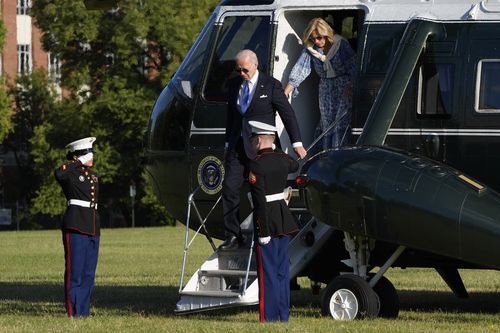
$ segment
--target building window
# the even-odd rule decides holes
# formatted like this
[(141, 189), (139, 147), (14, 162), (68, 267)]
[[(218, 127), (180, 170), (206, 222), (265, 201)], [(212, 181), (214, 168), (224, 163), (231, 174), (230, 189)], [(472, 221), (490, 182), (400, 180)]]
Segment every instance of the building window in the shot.
[(478, 63), (477, 72), (475, 102), (475, 111), (482, 113), (500, 113), (500, 59), (488, 59), (486, 60), (482, 60)]
[(29, 15), (30, 7), (31, 9), (31, 0), (17, 0), (17, 15)]
[(60, 60), (49, 52), (48, 55), (48, 69), (47, 69), (49, 77), (52, 81), (58, 85), (60, 85), (61, 81), (61, 67)]
[(419, 86), (417, 104), (418, 102), (417, 112), (419, 115), (426, 116), (450, 117), (453, 109), (454, 91), (454, 74), (455, 70), (453, 64), (435, 63), (426, 63), (421, 66), (419, 72)]
[(31, 45), (27, 44), (19, 44), (21, 45), (17, 45), (18, 61), (18, 73), (24, 74), (29, 73), (31, 72), (32, 66), (31, 49)]

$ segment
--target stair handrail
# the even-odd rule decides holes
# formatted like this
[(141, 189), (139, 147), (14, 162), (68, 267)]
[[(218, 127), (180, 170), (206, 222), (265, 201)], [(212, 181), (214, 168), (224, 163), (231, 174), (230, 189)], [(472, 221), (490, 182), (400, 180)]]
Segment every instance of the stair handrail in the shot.
[[(255, 245), (255, 233), (252, 233), (252, 237), (249, 252), (246, 271), (245, 275), (244, 286), (241, 293), (241, 296), (244, 296), (246, 292), (247, 288), (249, 274), (254, 245)], [(253, 215), (253, 208), (254, 210), (253, 202), (251, 194), (251, 192), (247, 192), (247, 197), (249, 200), (252, 211), (249, 215)], [(252, 225), (253, 227), (253, 222)]]
[[(342, 115), (336, 118), (321, 134), (307, 147), (306, 151), (309, 152), (309, 150), (313, 148), (325, 135), (337, 126), (340, 122), (344, 118), (348, 115), (348, 111), (345, 111)], [(341, 147), (346, 137), (347, 133), (349, 127), (347, 127), (343, 134), (341, 141), (339, 145)]]
[[(179, 287), (179, 292), (181, 292), (183, 288), (183, 285), (187, 256), (189, 248), (194, 240), (197, 236), (202, 228), (204, 229), (205, 235), (211, 246), (214, 251), (217, 249), (215, 245), (211, 236), (206, 228), (205, 224), (207, 220), (218, 204), (221, 200), (222, 196), (219, 196), (217, 200), (210, 210), (207, 214), (205, 218), (202, 217), (196, 205), (194, 197), (200, 189), (199, 185), (193, 192), (189, 194), (188, 198), (188, 202), (186, 222), (186, 228), (184, 244), (184, 251), (182, 265)], [(191, 207), (193, 207), (198, 218), (200, 223), (199, 227), (196, 231), (191, 240), (189, 242), (189, 228), (191, 216)]]

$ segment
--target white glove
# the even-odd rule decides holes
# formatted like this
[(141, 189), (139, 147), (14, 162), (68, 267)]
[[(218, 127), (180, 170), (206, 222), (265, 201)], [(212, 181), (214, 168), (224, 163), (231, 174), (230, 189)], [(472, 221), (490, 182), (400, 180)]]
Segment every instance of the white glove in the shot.
[(260, 245), (265, 245), (269, 243), (271, 239), (271, 236), (266, 236), (268, 237), (259, 237), (258, 240)]
[(79, 157), (78, 158), (79, 162), (80, 160), (83, 165), (84, 165), (89, 161), (93, 159), (93, 153), (91, 152), (89, 153), (88, 153)]

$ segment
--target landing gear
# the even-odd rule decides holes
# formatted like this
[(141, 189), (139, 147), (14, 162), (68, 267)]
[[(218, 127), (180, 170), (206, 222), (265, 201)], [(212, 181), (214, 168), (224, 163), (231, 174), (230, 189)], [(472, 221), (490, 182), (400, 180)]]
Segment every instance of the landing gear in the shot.
[(406, 248), (400, 245), (382, 266), (377, 273), (368, 273), (370, 269), (369, 262), (370, 255), (374, 245), (368, 238), (361, 236), (354, 236), (348, 233), (344, 233), (344, 241), (346, 249), (349, 253), (351, 259), (343, 260), (343, 262), (353, 269), (353, 274), (346, 274), (335, 277), (329, 284), (324, 293), (322, 303), (322, 313), (337, 320), (348, 320), (377, 317), (376, 316), (387, 318), (397, 318), (399, 311), (399, 298), (396, 290), (391, 282), (383, 276), (385, 273), (403, 252)]
[(322, 313), (327, 316), (330, 316), (337, 320), (349, 320), (376, 317), (378, 313), (378, 301), (377, 296), (374, 291), (364, 279), (356, 275), (348, 274), (334, 278), (327, 287), (323, 296), (322, 307)]
[(395, 288), (388, 278), (382, 277), (373, 288), (373, 289), (377, 296), (379, 301), (380, 307), (378, 314), (378, 317), (387, 318), (397, 318), (399, 311), (399, 297)]

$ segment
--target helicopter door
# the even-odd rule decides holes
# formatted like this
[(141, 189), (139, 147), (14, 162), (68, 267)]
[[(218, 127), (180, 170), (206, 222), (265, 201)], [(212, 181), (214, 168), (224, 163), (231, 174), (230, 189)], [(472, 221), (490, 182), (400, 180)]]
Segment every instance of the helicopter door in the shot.
[[(355, 52), (358, 47), (358, 32), (361, 32), (365, 14), (364, 10), (360, 9), (344, 8), (336, 6), (335, 10), (290, 10), (279, 13), (274, 54), (273, 73), (274, 77), (280, 79), (284, 87), (287, 85), (289, 76), (292, 69), (304, 48), (302, 40), (303, 33), (311, 19), (321, 17), (331, 25), (337, 33), (348, 40)], [(299, 86), (300, 93), (291, 100), (300, 128), (303, 143), (306, 148), (314, 141), (319, 134), (316, 130), (320, 118), (318, 98), (319, 78), (313, 69), (312, 73)], [(281, 128), (280, 139), (283, 150), (288, 152), (292, 151), (291, 155), (295, 156), (288, 136), (283, 129), (283, 125), (278, 115), (276, 125)], [(312, 151), (322, 148), (321, 142), (316, 144)]]
[(239, 74), (235, 71), (235, 56), (241, 49), (251, 49), (256, 53), (259, 59), (259, 71), (269, 72), (269, 59), (271, 39), (271, 13), (253, 12), (223, 14), (220, 22), (216, 23), (217, 27), (216, 37), (212, 44), (211, 57), (207, 60), (208, 64), (201, 93), (197, 97), (195, 109), (191, 126), (191, 132), (189, 140), (189, 152), (191, 161), (192, 189), (200, 185), (204, 193), (204, 199), (215, 200), (220, 194), (224, 170), (222, 164), (225, 139), (225, 125), (228, 96), (228, 81)]

